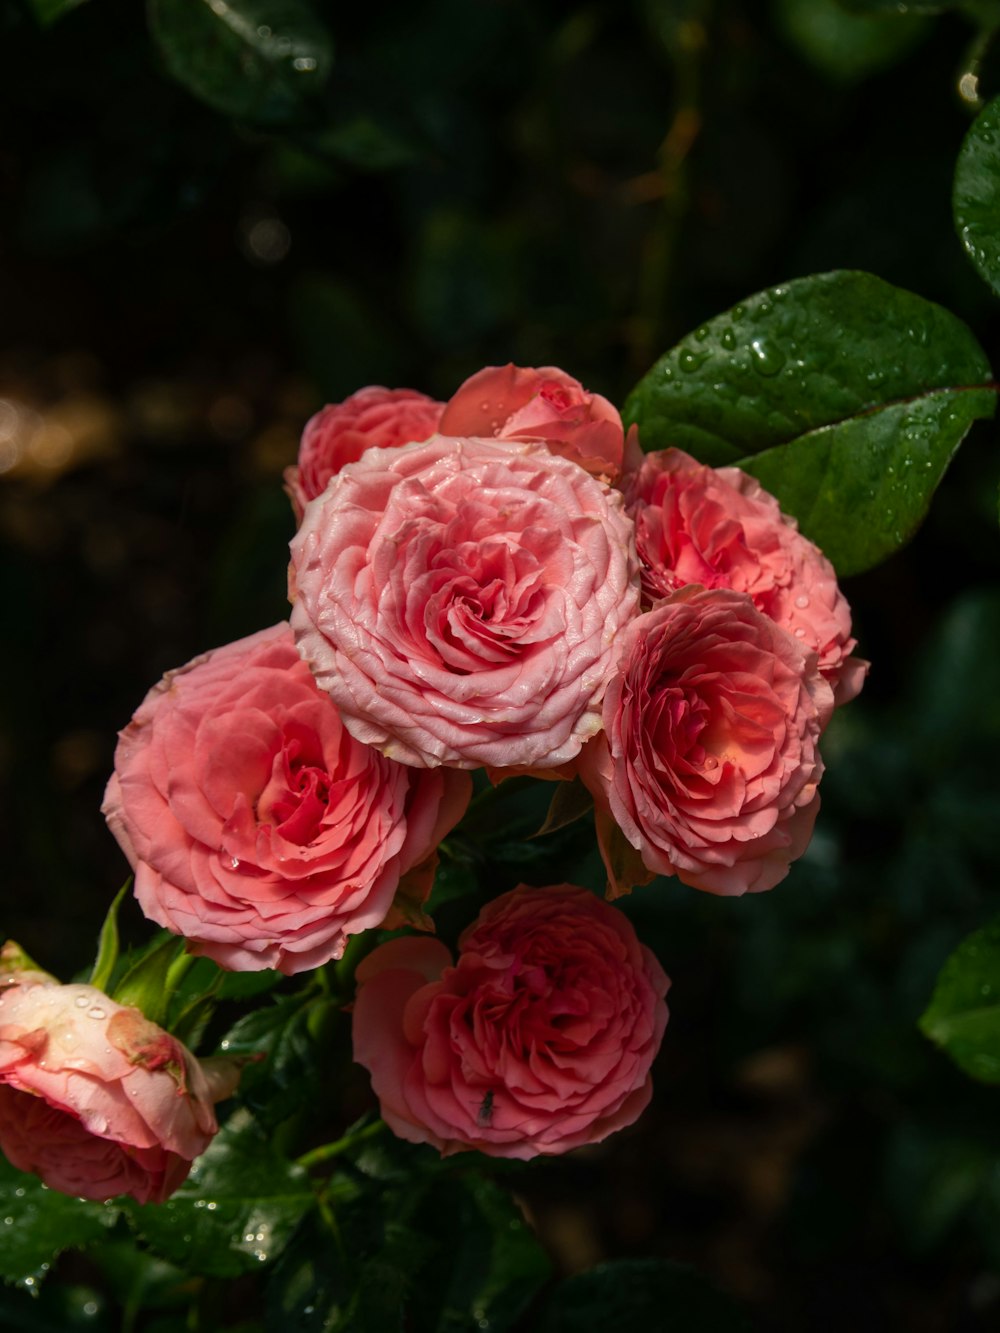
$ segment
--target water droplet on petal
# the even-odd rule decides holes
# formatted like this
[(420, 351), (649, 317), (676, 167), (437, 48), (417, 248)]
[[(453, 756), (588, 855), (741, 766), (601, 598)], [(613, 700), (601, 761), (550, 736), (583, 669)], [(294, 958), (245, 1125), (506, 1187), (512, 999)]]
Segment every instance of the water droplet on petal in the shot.
[(710, 771), (716, 769), (718, 766), (718, 759), (713, 756), (708, 756), (703, 764), (705, 768)]
[(809, 606), (810, 600), (808, 596), (804, 594), (801, 594), (795, 598), (795, 606), (800, 609), (805, 609)]
[(102, 1019), (106, 1016), (106, 1012), (100, 1005), (93, 1005), (88, 1011), (88, 1016), (95, 1019)]
[(75, 998), (74, 1005), (79, 1008), (84, 1008), (88, 1005), (89, 1001), (88, 997), (85, 995), (79, 995)]

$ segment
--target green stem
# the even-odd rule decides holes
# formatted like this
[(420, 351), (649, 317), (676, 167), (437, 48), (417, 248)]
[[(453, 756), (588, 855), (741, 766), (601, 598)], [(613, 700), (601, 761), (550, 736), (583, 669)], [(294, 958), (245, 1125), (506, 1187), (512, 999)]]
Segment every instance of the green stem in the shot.
[(386, 1127), (384, 1121), (376, 1120), (362, 1130), (346, 1135), (332, 1143), (321, 1145), (297, 1158), (295, 1164), (308, 1169), (342, 1155), (350, 1149), (382, 1132)]

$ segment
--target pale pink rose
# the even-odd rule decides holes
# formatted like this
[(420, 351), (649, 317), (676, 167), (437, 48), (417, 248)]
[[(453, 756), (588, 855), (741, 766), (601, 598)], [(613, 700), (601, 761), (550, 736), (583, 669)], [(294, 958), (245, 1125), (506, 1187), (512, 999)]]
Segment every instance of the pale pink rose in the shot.
[(838, 705), (851, 700), (861, 689), (869, 664), (850, 655), (857, 642), (851, 635), (851, 615), (831, 563), (815, 545), (798, 532), (795, 519), (782, 513), (775, 498), (738, 467), (712, 468), (701, 464), (677, 448), (648, 454), (625, 482), (625, 494), (635, 525), (645, 599), (650, 603), (686, 584), (731, 588), (750, 595), (756, 607), (818, 654), (821, 671), (833, 687)]
[(291, 975), (341, 955), (347, 937), (384, 921), (403, 873), (425, 861), (464, 812), (472, 788), (467, 776), (449, 772), (417, 773), (354, 740), (298, 655), (288, 625), (284, 623), (199, 657), (154, 686), (121, 736), (102, 810), (135, 871), (135, 894), (148, 917), (187, 939), (190, 952), (209, 956), (224, 967), (241, 971), (272, 967)]
[(445, 435), (462, 437), (479, 436), (522, 441), (543, 440), (552, 452), (569, 458), (593, 474), (613, 483), (623, 470), (624, 432), (619, 412), (606, 398), (589, 392), (575, 379), (556, 367), (524, 368), (509, 364), (502, 367), (487, 367), (467, 379), (445, 406), (438, 430)]
[(67, 1194), (100, 1201), (125, 1193), (142, 1202), (162, 1202), (186, 1179), (194, 1158), (205, 1150), (218, 1128), (212, 1105), (234, 1092), (238, 1075), (236, 1063), (223, 1060), (199, 1062), (181, 1043), (144, 1017), (138, 1009), (121, 1006), (91, 986), (22, 981), (0, 989), (0, 1149), (16, 1168), (39, 1175), (46, 1185)]
[(648, 872), (677, 876), (685, 883), (714, 893), (731, 895), (773, 888), (807, 847), (819, 805), (818, 786), (823, 770), (817, 744), (833, 708), (832, 690), (818, 670), (815, 654), (757, 610), (746, 594), (691, 585), (676, 592), (633, 621), (622, 634), (617, 671), (603, 703), (605, 732), (580, 756), (579, 773), (595, 797), (599, 838), (613, 892), (640, 882), (615, 846), (613, 821)]
[(307, 422), (300, 444), (297, 465), (287, 468), (284, 475), (285, 489), (291, 500), (299, 523), (307, 502), (322, 493), (331, 478), (347, 463), (355, 461), (369, 446), (394, 447), (426, 439), (436, 431), (444, 405), (415, 390), (369, 386), (354, 393), (342, 402), (326, 405)]
[(522, 885), (489, 903), (460, 938), (457, 963), (443, 944), (430, 938), (397, 938), (377, 948), (358, 967), (353, 1029), (355, 1059), (369, 1070), (384, 1120), (402, 1139), (432, 1144), (445, 1155), (469, 1148), (494, 1156), (526, 1159), (595, 1143), (636, 1120), (651, 1097), (650, 1069), (669, 1016), (664, 998), (670, 983), (651, 951), (640, 943), (626, 916), (583, 889), (568, 884), (534, 889)]
[(291, 621), (298, 647), (323, 689), (329, 691), (353, 736), (406, 763), (421, 766), (554, 768), (570, 760), (600, 727), (600, 707), (617, 633), (638, 608), (638, 579), (632, 532), (620, 495), (540, 444), (438, 437), (398, 450), (371, 450), (345, 469), (311, 505), (291, 546), (294, 606)]

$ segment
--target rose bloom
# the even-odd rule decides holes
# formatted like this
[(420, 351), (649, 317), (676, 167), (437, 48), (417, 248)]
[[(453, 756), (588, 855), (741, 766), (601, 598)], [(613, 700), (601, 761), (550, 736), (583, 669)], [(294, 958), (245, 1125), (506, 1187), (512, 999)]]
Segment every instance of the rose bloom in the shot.
[(809, 842), (819, 805), (818, 786), (823, 770), (817, 743), (833, 709), (832, 691), (818, 670), (816, 655), (754, 607), (748, 595), (721, 588), (710, 590), (688, 585), (633, 621), (622, 634), (617, 672), (604, 699), (604, 734), (581, 755), (580, 774), (595, 797), (599, 839), (613, 889), (631, 888), (615, 849), (611, 819), (649, 872), (678, 876), (685, 883), (714, 893), (731, 895), (769, 889), (779, 882)]
[(794, 519), (782, 513), (775, 498), (738, 467), (712, 468), (701, 464), (678, 448), (647, 454), (636, 472), (627, 479), (625, 489), (630, 514), (634, 517), (644, 599), (651, 603), (687, 584), (731, 588), (750, 595), (756, 607), (818, 654), (821, 671), (833, 687), (838, 705), (850, 701), (861, 689), (869, 664), (850, 655), (857, 642), (851, 635), (851, 615), (831, 563), (815, 545), (799, 533)]
[(487, 367), (467, 379), (445, 406), (438, 429), (442, 434), (460, 437), (478, 436), (520, 441), (544, 441), (552, 452), (569, 458), (593, 474), (613, 483), (623, 470), (624, 432), (619, 412), (607, 399), (584, 389), (580, 382), (556, 367), (524, 368), (509, 364), (502, 367)]
[(103, 809), (109, 825), (135, 870), (135, 894), (148, 917), (187, 939), (189, 949), (235, 971), (272, 967), (291, 975), (341, 955), (346, 937), (383, 922), (402, 875), (427, 859), (465, 810), (472, 787), (467, 776), (449, 772), (418, 773), (355, 741), (297, 654), (289, 627), (284, 623), (204, 655), (166, 677), (151, 690), (120, 738)]
[(489, 903), (460, 938), (457, 963), (442, 942), (425, 937), (396, 938), (374, 950), (357, 968), (358, 991), (353, 1013), (354, 1058), (369, 1070), (384, 1120), (402, 1139), (433, 1144), (443, 1155), (473, 1148), (490, 1155), (526, 1159), (595, 1143), (636, 1120), (651, 1097), (650, 1066), (658, 1050), (669, 1013), (664, 998), (670, 983), (651, 951), (640, 943), (625, 915), (581, 888), (565, 884), (538, 889), (521, 886)]
[(284, 475), (286, 491), (291, 499), (299, 523), (308, 501), (323, 492), (330, 479), (347, 463), (355, 461), (369, 446), (392, 447), (426, 439), (436, 431), (444, 405), (415, 390), (369, 386), (354, 393), (342, 402), (325, 406), (307, 422), (300, 444), (297, 465), (287, 468)]
[(437, 437), (401, 450), (371, 450), (341, 472), (321, 498), (312, 502), (291, 547), (292, 624), (298, 647), (322, 689), (329, 691), (353, 736), (406, 763), (421, 766), (554, 768), (570, 760), (600, 727), (600, 707), (617, 633), (638, 609), (638, 579), (632, 533), (620, 496), (575, 465), (537, 444)]
[(90, 985), (42, 984), (15, 980), (0, 990), (0, 1149), (16, 1168), (39, 1175), (46, 1185), (63, 1193), (100, 1201), (125, 1193), (143, 1203), (164, 1201), (186, 1178), (194, 1158), (204, 1151), (218, 1128), (212, 1105), (233, 1093), (237, 1080), (236, 1063), (224, 1060), (199, 1061), (179, 1042), (133, 1008), (121, 1006)]

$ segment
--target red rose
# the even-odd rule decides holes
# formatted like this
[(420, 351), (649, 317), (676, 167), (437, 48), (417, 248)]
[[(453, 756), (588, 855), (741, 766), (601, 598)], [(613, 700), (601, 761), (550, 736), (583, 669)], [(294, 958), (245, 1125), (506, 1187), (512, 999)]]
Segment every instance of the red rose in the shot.
[(369, 446), (392, 447), (426, 439), (435, 432), (444, 405), (414, 390), (369, 386), (356, 392), (342, 402), (325, 406), (308, 421), (302, 435), (297, 464), (285, 470), (285, 489), (291, 499), (299, 523), (309, 500), (322, 493), (329, 481), (346, 463), (355, 461)]
[(373, 951), (357, 969), (358, 990), (353, 1016), (355, 1059), (369, 1070), (384, 1120), (407, 1141), (431, 1143), (444, 1154), (474, 1148), (489, 1155), (526, 1159), (600, 1141), (637, 1118), (651, 1097), (650, 1069), (669, 1016), (664, 998), (670, 983), (652, 953), (640, 943), (625, 915), (581, 888), (560, 885), (538, 889), (521, 886), (489, 903), (460, 939), (457, 963), (438, 940), (411, 937), (392, 940)]
[(837, 704), (846, 703), (860, 691), (869, 664), (849, 655), (857, 642), (852, 638), (850, 609), (839, 587), (833, 566), (817, 547), (798, 532), (795, 520), (781, 512), (777, 502), (756, 480), (736, 467), (714, 469), (701, 464), (682, 451), (674, 448), (646, 455), (624, 484), (629, 512), (634, 517), (644, 596), (649, 604), (687, 584), (729, 588), (748, 594), (756, 607), (818, 654), (820, 669), (834, 689)]
[(442, 434), (462, 437), (477, 436), (522, 441), (544, 441), (552, 453), (568, 457), (594, 475), (613, 483), (623, 470), (624, 432), (619, 412), (607, 399), (589, 392), (567, 373), (555, 367), (523, 368), (509, 364), (503, 367), (488, 367), (468, 378), (445, 406), (438, 429)]
[(0, 989), (0, 1149), (16, 1168), (39, 1175), (46, 1185), (67, 1194), (99, 1201), (127, 1193), (142, 1203), (163, 1201), (186, 1179), (194, 1158), (206, 1149), (217, 1129), (212, 1103), (231, 1095), (237, 1080), (236, 1065), (226, 1060), (200, 1062), (172, 1036), (146, 1019), (137, 1009), (119, 1005), (91, 986), (20, 981)]
[(155, 686), (121, 735), (103, 809), (109, 824), (135, 870), (135, 894), (148, 917), (189, 940), (189, 949), (236, 971), (272, 967), (289, 974), (318, 966), (341, 953), (347, 936), (381, 923), (390, 909), (401, 875), (429, 857), (464, 811), (472, 787), (466, 774), (418, 772), (392, 761), (350, 737), (330, 699), (318, 691), (284, 623), (196, 658)]
[(595, 797), (602, 850), (613, 888), (630, 888), (613, 843), (613, 820), (648, 872), (677, 876), (688, 885), (723, 895), (768, 889), (780, 881), (808, 843), (819, 805), (818, 785), (823, 769), (817, 743), (833, 709), (832, 690), (819, 672), (815, 654), (757, 610), (747, 595), (722, 588), (707, 590), (691, 584), (632, 621), (622, 634), (616, 673), (608, 687), (604, 705), (604, 732), (580, 755), (579, 772)]

